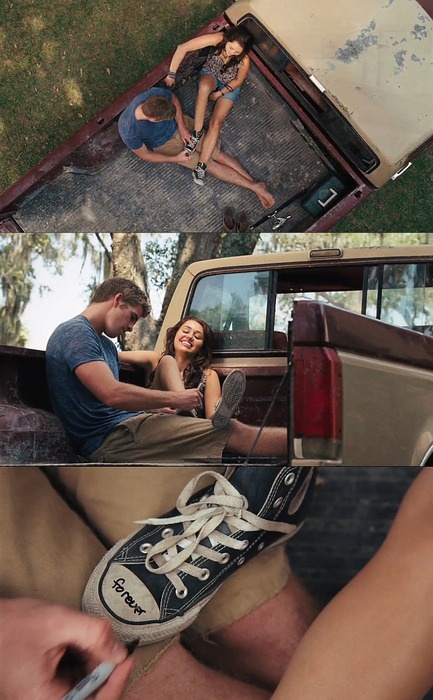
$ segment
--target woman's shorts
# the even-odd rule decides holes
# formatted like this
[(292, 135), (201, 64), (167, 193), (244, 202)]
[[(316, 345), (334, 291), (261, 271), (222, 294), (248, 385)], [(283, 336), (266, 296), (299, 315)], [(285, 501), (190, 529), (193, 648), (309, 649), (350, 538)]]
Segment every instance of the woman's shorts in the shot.
[[(240, 94), (241, 88), (242, 87), (238, 87), (222, 95), (222, 97), (231, 101), (236, 102)], [(216, 83), (216, 87), (215, 90), (221, 90), (226, 84), (215, 77), (213, 73), (209, 70), (202, 68), (199, 75), (211, 75), (214, 79)]]

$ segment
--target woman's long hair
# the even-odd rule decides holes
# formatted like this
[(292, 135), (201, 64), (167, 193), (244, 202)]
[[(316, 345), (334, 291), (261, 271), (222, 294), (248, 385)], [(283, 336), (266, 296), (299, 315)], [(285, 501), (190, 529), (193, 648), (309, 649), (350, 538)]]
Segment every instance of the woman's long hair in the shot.
[(231, 27), (223, 31), (223, 39), (215, 47), (213, 54), (220, 54), (227, 43), (237, 41), (243, 49), (242, 53), (237, 56), (232, 56), (222, 71), (224, 72), (231, 66), (241, 62), (246, 55), (248, 54), (252, 47), (254, 40), (251, 34), (245, 28), (234, 26), (236, 27)]
[(170, 355), (175, 357), (174, 342), (176, 334), (181, 327), (189, 321), (194, 321), (200, 324), (203, 330), (203, 345), (198, 353), (193, 359), (191, 363), (184, 371), (184, 382), (185, 388), (190, 388), (197, 387), (201, 379), (204, 370), (208, 368), (211, 364), (214, 345), (214, 335), (212, 329), (206, 322), (199, 318), (192, 316), (188, 316), (183, 318), (173, 326), (168, 329), (166, 334), (165, 345), (162, 355)]

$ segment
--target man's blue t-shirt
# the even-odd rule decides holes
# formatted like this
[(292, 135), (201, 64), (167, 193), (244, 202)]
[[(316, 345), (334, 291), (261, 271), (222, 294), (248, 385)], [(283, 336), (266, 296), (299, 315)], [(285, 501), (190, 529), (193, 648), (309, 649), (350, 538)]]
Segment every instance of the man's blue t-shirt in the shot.
[(107, 363), (117, 380), (119, 376), (119, 363), (117, 350), (113, 342), (105, 336), (98, 334), (85, 316), (79, 315), (57, 326), (49, 339), (46, 351), (46, 365), (48, 385), (53, 409), (65, 428), (71, 440), (73, 449), (80, 455), (88, 457), (100, 446), (104, 439), (113, 429), (119, 423), (138, 414), (106, 406), (93, 395), (79, 380), (75, 375), (75, 369), (82, 364), (95, 361), (102, 361)]
[(120, 116), (118, 122), (118, 127), (119, 133), (123, 141), (130, 149), (135, 150), (140, 149), (143, 145), (152, 150), (164, 144), (172, 138), (177, 129), (177, 124), (175, 119), (171, 119), (157, 122), (153, 122), (145, 119), (139, 120), (135, 118), (135, 111), (138, 106), (146, 101), (149, 97), (157, 95), (166, 97), (172, 101), (172, 91), (162, 88), (152, 88), (137, 95)]

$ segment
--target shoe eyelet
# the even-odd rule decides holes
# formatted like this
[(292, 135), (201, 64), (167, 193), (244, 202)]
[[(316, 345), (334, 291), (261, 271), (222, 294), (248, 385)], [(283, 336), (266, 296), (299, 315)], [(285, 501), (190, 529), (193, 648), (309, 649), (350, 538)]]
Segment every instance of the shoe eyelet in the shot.
[(144, 543), (140, 545), (139, 549), (141, 553), (146, 554), (148, 553), (152, 546), (150, 543)]
[(258, 545), (257, 550), (257, 551), (261, 551), (264, 547), (265, 546), (264, 542), (262, 542)]
[(245, 562), (245, 557), (240, 557), (238, 561), (237, 562), (237, 566), (240, 566), (244, 564)]
[(198, 580), (204, 581), (208, 579), (210, 577), (210, 573), (209, 569), (205, 569), (207, 568), (203, 569), (202, 569), (198, 578), (200, 579)]
[(186, 587), (180, 590), (176, 589), (175, 591), (176, 597), (178, 597), (180, 599), (185, 599), (188, 594), (188, 590)]
[(280, 497), (276, 499), (273, 505), (274, 508), (278, 508), (282, 503), (284, 498)]
[(224, 553), (221, 557), (220, 562), (224, 564), (229, 562), (230, 561), (230, 557), (229, 553)]
[(242, 543), (242, 545), (241, 550), (245, 550), (248, 546), (249, 545), (249, 541), (248, 540), (244, 540)]
[(171, 537), (174, 533), (173, 529), (169, 528), (165, 528), (162, 532), (161, 534), (163, 538)]
[(287, 486), (291, 485), (294, 481), (296, 477), (295, 475), (296, 474), (292, 472), (287, 475), (286, 476), (284, 480), (284, 484)]

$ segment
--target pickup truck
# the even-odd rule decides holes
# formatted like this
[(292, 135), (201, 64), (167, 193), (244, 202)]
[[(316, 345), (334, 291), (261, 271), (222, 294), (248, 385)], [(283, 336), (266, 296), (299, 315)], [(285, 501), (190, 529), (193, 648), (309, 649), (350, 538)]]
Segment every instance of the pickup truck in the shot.
[[(154, 349), (161, 352), (166, 329), (188, 313), (205, 319), (213, 327), (217, 339), (213, 364), (222, 381), (233, 368), (241, 368), (246, 373), (247, 387), (238, 418), (254, 424), (287, 426), (288, 463), (297, 466), (433, 466), (433, 245), (321, 249), (213, 259), (191, 263), (180, 279), (166, 314)], [(75, 462), (62, 429), (52, 412), (47, 391), (43, 351), (1, 346), (0, 351), (0, 463)], [(145, 379), (142, 372), (125, 363), (121, 367), (121, 380), (142, 384)]]
[[(163, 82), (172, 56), (168, 57), (0, 195), (0, 231), (81, 232), (107, 231), (154, 232), (220, 232), (224, 206), (248, 212), (251, 231), (327, 231), (372, 192), (403, 173), (433, 138), (433, 0), (336, 0), (331, 4), (316, 0), (239, 0), (197, 34), (222, 31), (227, 26), (244, 25), (256, 40), (251, 55), (252, 67), (239, 100), (224, 124), (222, 131), (222, 149), (239, 160), (257, 181), (264, 181), (275, 197), (276, 205), (266, 211), (253, 193), (210, 177), (203, 188), (195, 187), (190, 171), (175, 164), (158, 164), (141, 161), (121, 142), (117, 128), (118, 116), (138, 93)], [(206, 58), (204, 50), (188, 54), (179, 69), (175, 91), (186, 113), (193, 115), (199, 69)]]

